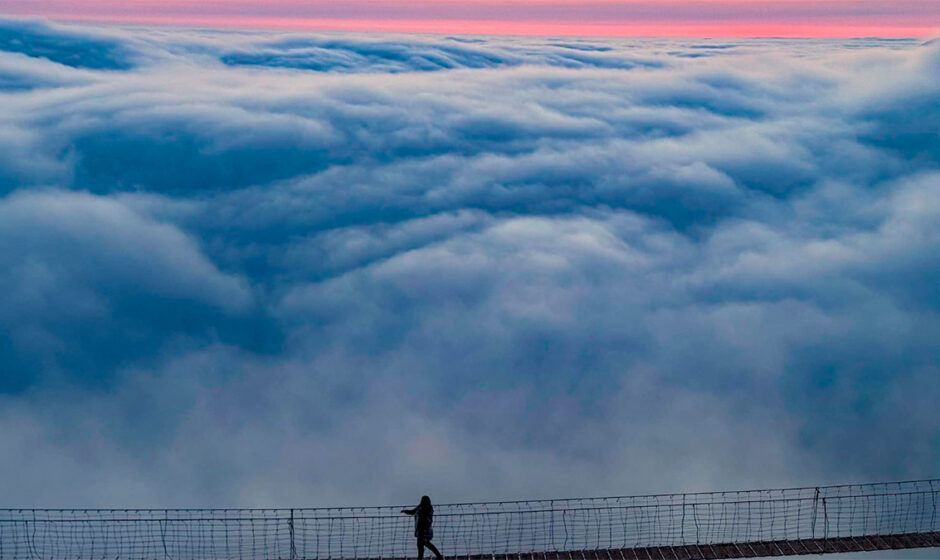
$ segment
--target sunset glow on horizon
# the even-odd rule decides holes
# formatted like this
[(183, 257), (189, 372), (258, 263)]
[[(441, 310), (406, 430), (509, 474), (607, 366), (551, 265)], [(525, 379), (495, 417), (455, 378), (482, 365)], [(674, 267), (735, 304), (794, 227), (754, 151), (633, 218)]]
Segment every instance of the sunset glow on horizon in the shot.
[(571, 0), (423, 0), (375, 2), (368, 0), (350, 0), (342, 2), (285, 0), (274, 3), (255, 0), (205, 1), (183, 0), (123, 0), (6, 0), (0, 4), (0, 15), (38, 17), (67, 21), (193, 27), (477, 34), (617, 36), (805, 37), (928, 37), (940, 30), (940, 9), (936, 0), (908, 0), (903, 3), (878, 0), (777, 1), (773, 0), (594, 0), (582, 2)]

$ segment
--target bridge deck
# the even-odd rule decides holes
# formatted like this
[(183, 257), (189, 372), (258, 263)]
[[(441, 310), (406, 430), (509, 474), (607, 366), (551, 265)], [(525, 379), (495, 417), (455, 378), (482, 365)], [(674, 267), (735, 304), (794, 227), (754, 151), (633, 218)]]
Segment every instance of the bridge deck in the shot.
[(469, 560), (708, 560), (807, 555), (940, 547), (940, 532), (897, 535), (882, 535), (838, 538), (831, 538), (703, 545), (670, 546), (608, 550), (591, 550), (538, 554), (472, 556)]
[[(674, 547), (661, 547), (623, 551), (623, 558), (618, 550), (613, 560), (689, 560), (724, 559), (842, 553), (917, 548), (940, 547), (940, 532), (903, 535), (891, 535), (762, 542)], [(598, 560), (608, 560), (608, 555), (603, 553)]]

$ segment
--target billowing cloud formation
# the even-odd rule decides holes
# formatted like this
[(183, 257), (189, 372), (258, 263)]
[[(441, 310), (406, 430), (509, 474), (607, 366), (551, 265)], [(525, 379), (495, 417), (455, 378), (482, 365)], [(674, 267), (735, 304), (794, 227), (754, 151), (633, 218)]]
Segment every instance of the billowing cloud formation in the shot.
[(0, 261), (0, 443), (7, 452), (0, 501), (18, 505), (211, 505), (401, 503), (424, 491), (441, 501), (720, 488), (934, 476), (940, 460), (935, 402), (940, 395), (940, 167), (940, 48), (911, 42), (717, 42), (395, 38), (71, 29), (8, 20), (0, 33)]

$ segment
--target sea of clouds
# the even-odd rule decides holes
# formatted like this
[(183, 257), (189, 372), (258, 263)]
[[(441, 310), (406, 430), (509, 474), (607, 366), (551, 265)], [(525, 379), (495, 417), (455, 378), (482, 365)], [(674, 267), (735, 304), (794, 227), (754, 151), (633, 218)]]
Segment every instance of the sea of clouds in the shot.
[(0, 501), (5, 506), (270, 506), (406, 503), (427, 492), (438, 502), (753, 487), (929, 477), (940, 473), (940, 47), (920, 41), (696, 41), (376, 36), (64, 27), (39, 21), (1, 20), (0, 25), (0, 444)]

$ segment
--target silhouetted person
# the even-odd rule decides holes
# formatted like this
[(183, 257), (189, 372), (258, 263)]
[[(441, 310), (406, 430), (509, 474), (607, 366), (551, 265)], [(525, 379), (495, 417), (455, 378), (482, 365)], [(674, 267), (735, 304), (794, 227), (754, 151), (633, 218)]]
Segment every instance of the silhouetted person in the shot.
[(429, 497), (426, 495), (422, 497), (418, 506), (414, 508), (401, 510), (401, 513), (415, 516), (415, 536), (417, 540), (418, 556), (418, 560), (423, 560), (425, 546), (435, 554), (437, 560), (443, 560), (443, 556), (431, 541), (433, 537), (433, 532), (432, 528), (433, 520), (433, 507)]

